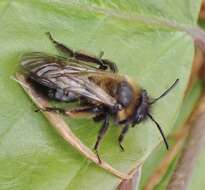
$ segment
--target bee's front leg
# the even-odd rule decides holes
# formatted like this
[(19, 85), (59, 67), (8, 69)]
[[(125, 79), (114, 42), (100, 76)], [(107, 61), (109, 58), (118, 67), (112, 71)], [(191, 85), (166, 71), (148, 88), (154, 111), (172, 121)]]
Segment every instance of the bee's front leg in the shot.
[(54, 39), (53, 38), (50, 32), (47, 32), (46, 34), (53, 44), (55, 45), (56, 49), (64, 54), (69, 57), (74, 57), (75, 52), (74, 51), (63, 44), (59, 42)]
[(130, 125), (125, 125), (121, 132), (121, 133), (118, 139), (119, 145), (122, 151), (124, 151), (124, 147), (122, 146), (122, 142), (126, 133), (128, 132), (129, 126)]

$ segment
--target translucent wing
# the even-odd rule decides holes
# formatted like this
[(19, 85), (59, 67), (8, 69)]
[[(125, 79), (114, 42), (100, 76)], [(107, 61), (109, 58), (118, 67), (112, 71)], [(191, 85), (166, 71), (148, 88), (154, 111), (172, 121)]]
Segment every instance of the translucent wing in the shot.
[[(102, 74), (103, 72), (94, 67), (89, 65), (89, 63), (79, 62), (75, 60), (69, 60), (63, 57), (50, 55), (45, 53), (34, 52), (32, 53), (26, 54), (22, 57), (21, 64), (25, 70), (29, 73), (30, 77), (37, 82), (47, 87), (57, 89), (61, 89), (66, 92), (71, 92), (75, 94), (89, 99), (109, 106), (113, 106), (116, 104), (116, 100), (108, 94), (101, 88), (93, 82), (88, 79), (89, 74), (94, 73), (98, 73)], [(103, 73), (108, 73), (107, 71)]]

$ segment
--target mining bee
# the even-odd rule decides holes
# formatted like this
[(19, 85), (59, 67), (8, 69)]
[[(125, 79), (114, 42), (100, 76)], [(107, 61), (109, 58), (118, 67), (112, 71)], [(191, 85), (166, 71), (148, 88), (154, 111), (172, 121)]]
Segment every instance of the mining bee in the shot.
[[(164, 141), (166, 147), (168, 150), (168, 143), (160, 126), (150, 113), (150, 107), (161, 98), (167, 94), (177, 83), (179, 79), (178, 79), (163, 93), (159, 97), (152, 99), (149, 97), (146, 90), (142, 88), (130, 78), (126, 76), (118, 74), (118, 70), (116, 64), (107, 59), (102, 59), (102, 53), (99, 57), (86, 54), (81, 52), (77, 52), (54, 40), (50, 33), (47, 33), (48, 37), (55, 46), (59, 52), (63, 53), (64, 56), (55, 55), (51, 55), (47, 53), (37, 52), (28, 53), (23, 55), (21, 60), (21, 64), (25, 72), (27, 79), (35, 85), (39, 86), (42, 92), (50, 99), (65, 102), (78, 102), (77, 106), (69, 111), (69, 116), (76, 117), (81, 117), (85, 114), (89, 115), (97, 122), (102, 121), (102, 126), (99, 131), (95, 145), (94, 150), (100, 162), (100, 158), (98, 152), (99, 145), (109, 126), (111, 118), (116, 125), (121, 125), (123, 126), (120, 134), (118, 140), (120, 148), (123, 150), (122, 141), (130, 126), (133, 127), (149, 118), (155, 123)], [(68, 115), (68, 110), (57, 107), (47, 107), (42, 110), (45, 111), (50, 111)]]

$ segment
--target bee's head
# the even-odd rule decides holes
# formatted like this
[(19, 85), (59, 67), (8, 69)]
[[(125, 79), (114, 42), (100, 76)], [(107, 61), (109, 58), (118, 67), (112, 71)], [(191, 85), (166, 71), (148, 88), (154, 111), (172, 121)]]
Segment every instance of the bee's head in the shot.
[(168, 144), (166, 140), (165, 136), (159, 124), (158, 123), (152, 116), (149, 112), (150, 110), (150, 106), (166, 95), (177, 83), (179, 80), (178, 78), (167, 90), (158, 97), (150, 101), (148, 96), (146, 90), (142, 90), (141, 93), (140, 101), (138, 105), (137, 104), (136, 109), (134, 113), (131, 121), (132, 127), (146, 119), (148, 117), (155, 123), (161, 134), (167, 149), (168, 149)]
[(132, 127), (133, 127), (137, 124), (141, 122), (146, 119), (149, 112), (150, 105), (149, 102), (149, 98), (147, 94), (146, 90), (142, 90), (140, 100), (139, 105), (136, 106), (136, 109), (132, 117)]

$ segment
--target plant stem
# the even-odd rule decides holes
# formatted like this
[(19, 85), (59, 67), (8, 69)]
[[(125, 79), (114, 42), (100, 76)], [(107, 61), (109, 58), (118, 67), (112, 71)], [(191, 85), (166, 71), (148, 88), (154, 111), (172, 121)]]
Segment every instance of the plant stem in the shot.
[[(201, 150), (205, 143), (205, 129), (204, 125), (205, 121), (205, 114), (204, 101), (201, 101), (203, 105), (200, 106), (199, 110), (204, 109), (204, 111), (200, 113), (197, 117), (190, 130), (186, 141), (181, 155), (171, 179), (167, 187), (167, 190), (186, 190), (189, 184), (190, 179), (191, 179), (194, 167), (196, 163), (196, 161), (201, 151)], [(205, 96), (201, 98), (203, 99), (201, 100), (205, 100)]]

